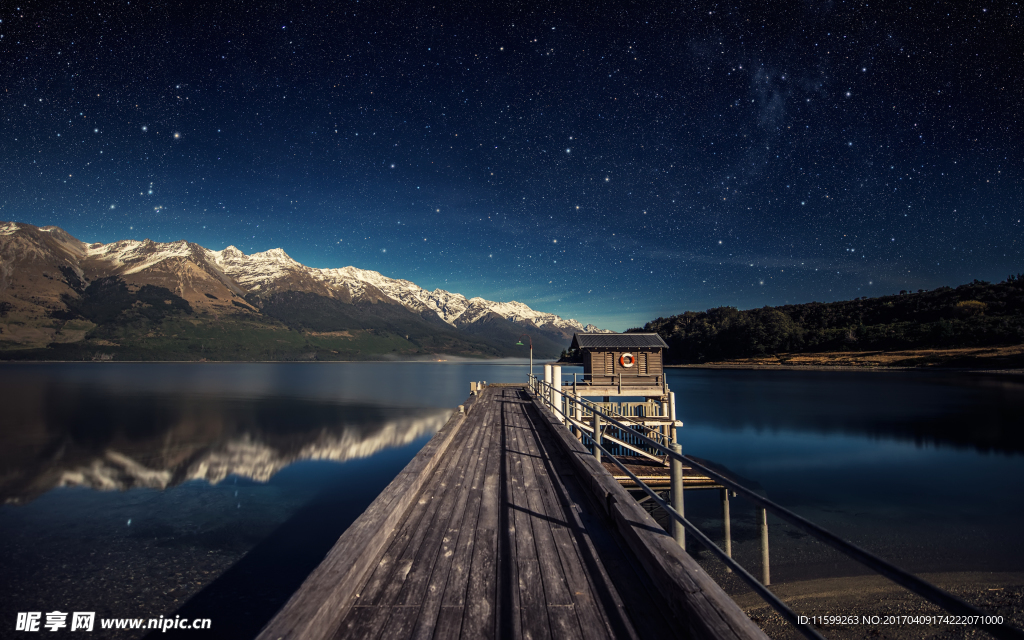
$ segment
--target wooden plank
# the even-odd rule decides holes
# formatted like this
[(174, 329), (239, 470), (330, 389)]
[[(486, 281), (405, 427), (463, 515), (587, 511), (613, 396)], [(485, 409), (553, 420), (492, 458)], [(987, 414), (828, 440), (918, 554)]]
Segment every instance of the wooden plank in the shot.
[[(618, 535), (607, 526), (607, 521), (592, 508), (587, 495), (576, 481), (577, 475), (568, 471), (568, 461), (562, 448), (555, 442), (553, 434), (542, 428), (538, 432), (538, 443), (546, 449), (547, 457), (552, 463), (551, 476), (563, 490), (567, 500), (586, 507), (569, 511), (582, 523), (581, 540), (585, 539), (589, 556), (583, 561), (590, 563), (589, 578), (594, 581), (601, 604), (600, 615), (607, 620), (612, 638), (660, 638), (665, 639), (686, 637), (686, 630), (676, 622), (661, 598), (659, 586), (653, 583), (636, 563)], [(583, 611), (578, 609), (583, 628), (589, 630), (595, 628), (596, 624), (583, 622)]]
[[(557, 468), (563, 471), (550, 474), (566, 497), (566, 503), (579, 505), (569, 510), (577, 552), (586, 570), (584, 577), (592, 586), (597, 609), (596, 618), (606, 624), (610, 637), (623, 638), (655, 637), (666, 638), (682, 637), (682, 627), (665, 616), (655, 585), (643, 586), (643, 580), (628, 559), (629, 551), (616, 542), (614, 533), (607, 528), (607, 520), (597, 511), (591, 508), (586, 493), (590, 493), (578, 480), (587, 481), (591, 477), (583, 465), (597, 463), (581, 444), (575, 461), (584, 472), (572, 473), (571, 454), (558, 444), (550, 429), (540, 428), (538, 442), (548, 450), (548, 460), (557, 461)], [(581, 606), (576, 612), (588, 633), (597, 628), (602, 622), (588, 622)], [(540, 415), (535, 415), (536, 424), (542, 424)], [(602, 508), (608, 503), (600, 501)]]
[[(435, 474), (434, 482), (424, 488), (424, 493), (431, 493), (433, 498), (427, 512), (417, 525), (412, 538), (396, 565), (396, 570), (389, 579), (380, 598), (379, 618), (375, 620), (375, 624), (381, 624), (380, 618), (384, 618), (381, 635), (387, 638), (406, 638), (411, 634), (419, 614), (426, 583), (438, 554), (443, 534), (447, 527), (458, 493), (458, 486), (464, 473), (463, 461), (480, 432), (471, 425), (465, 432), (465, 438), (451, 449), (449, 464), (443, 471)], [(406, 609), (415, 607), (417, 614), (410, 619), (410, 615)], [(478, 415), (473, 417), (475, 422), (482, 417)]]
[(468, 586), (464, 596), (465, 604), (462, 624), (460, 632), (462, 638), (469, 640), (488, 637), (498, 637), (497, 616), (498, 596), (497, 592), (499, 535), (506, 535), (498, 530), (502, 520), (499, 516), (504, 507), (499, 503), (502, 497), (503, 449), (505, 440), (502, 425), (503, 393), (492, 400), (495, 408), (491, 430), (492, 436), (491, 444), (486, 454), (485, 470), (481, 488), (481, 502), (470, 566)]
[(388, 608), (390, 612), (385, 628), (381, 632), (381, 637), (387, 640), (391, 640), (394, 638), (410, 638), (420, 611), (419, 606), (393, 606)]
[[(360, 591), (358, 605), (391, 604), (397, 592), (396, 585), (405, 579), (412, 566), (412, 561), (419, 552), (423, 537), (432, 522), (440, 503), (440, 495), (437, 489), (441, 477), (453, 470), (452, 460), (450, 457), (443, 466), (435, 471), (435, 477), (427, 484), (408, 517), (402, 524), (392, 544), (386, 549), (377, 566)], [(452, 446), (452, 454), (457, 457), (462, 451), (463, 440), (461, 439)], [(472, 428), (472, 418), (467, 424), (467, 429)]]
[[(592, 628), (614, 638), (639, 638), (638, 625), (633, 619), (635, 614), (643, 615), (646, 611), (642, 610), (634, 611), (627, 606), (623, 599), (627, 595), (620, 592), (624, 588), (621, 572), (612, 571), (629, 565), (621, 560), (622, 550), (609, 543), (606, 518), (585, 501), (584, 488), (570, 478), (565, 483), (572, 482), (579, 493), (575, 495), (583, 506), (580, 513), (575, 513), (575, 526), (580, 527), (575, 537), (585, 579), (591, 586), (595, 610), (591, 613), (583, 606), (586, 601), (581, 599), (577, 611), (582, 626), (588, 630)], [(663, 633), (650, 636), (668, 639), (675, 636)], [(611, 550), (616, 557), (608, 557), (607, 550), (609, 546), (615, 547)], [(597, 638), (598, 631), (593, 631)]]
[[(527, 475), (534, 477), (534, 488), (528, 491), (531, 511), (547, 516), (545, 520), (534, 519), (535, 534), (549, 612), (552, 634), (558, 638), (604, 637), (608, 625), (596, 614), (591, 584), (586, 580), (584, 568), (568, 533), (568, 520), (573, 517), (569, 509), (554, 495), (556, 475), (550, 467), (550, 462), (537, 441), (538, 435), (535, 425), (524, 404), (521, 408), (525, 419), (531, 427), (523, 433), (529, 456)], [(582, 609), (592, 626), (584, 626), (578, 616), (578, 609)]]
[(422, 531), (420, 524), (426, 516), (428, 523), (436, 505), (436, 497), (425, 491), (410, 510), (409, 514), (398, 530), (392, 543), (386, 548), (377, 565), (358, 593), (355, 606), (371, 606), (380, 604), (385, 589), (392, 581), (393, 574), (397, 571), (407, 573), (411, 566), (411, 562), (408, 558), (408, 547), (413, 543), (416, 533)]
[(442, 428), (342, 535), (320, 565), (310, 575), (274, 618), (267, 624), (258, 636), (259, 640), (287, 640), (292, 638), (317, 639), (331, 637), (350, 608), (355, 593), (377, 561), (380, 553), (390, 542), (396, 527), (405, 517), (409, 507), (414, 503), (423, 485), (432, 474), (465, 421), (465, 416), (456, 412)]
[(518, 613), (521, 623), (523, 637), (537, 640), (550, 637), (550, 626), (546, 609), (544, 584), (541, 574), (532, 521), (530, 515), (524, 466), (529, 463), (523, 456), (525, 445), (521, 440), (524, 420), (522, 410), (517, 404), (510, 402), (507, 413), (510, 446), (506, 453), (510, 470), (510, 518), (515, 528), (515, 554), (513, 562), (517, 569), (517, 580), (514, 584), (518, 586), (520, 606)]
[(572, 605), (573, 601), (567, 583), (564, 569), (552, 533), (552, 526), (559, 524), (564, 526), (567, 515), (561, 507), (554, 501), (547, 499), (552, 490), (551, 479), (536, 442), (536, 430), (522, 403), (519, 407), (520, 413), (519, 420), (523, 425), (519, 435), (519, 440), (525, 454), (523, 467), (528, 505), (531, 512), (539, 516), (531, 519), (536, 547), (544, 584), (544, 591), (548, 606)]
[(479, 448), (475, 453), (475, 474), (468, 489), (469, 493), (462, 524), (447, 581), (444, 586), (444, 596), (440, 606), (463, 609), (465, 605), (470, 572), (478, 536), (481, 507), (483, 500), (483, 488), (487, 471), (490, 450), (497, 447), (495, 407), (499, 404), (492, 401), (483, 422), (479, 427), (483, 433), (483, 439)]
[[(474, 451), (482, 435), (482, 430), (478, 428), (470, 429), (472, 436), (465, 441), (460, 448), (458, 461), (451, 466), (450, 473), (439, 483), (438, 491), (442, 493), (442, 500), (433, 520), (426, 529), (420, 550), (413, 558), (414, 562), (406, 581), (397, 597), (396, 604), (401, 606), (412, 605), (421, 606), (436, 563), (450, 545), (446, 541), (448, 529), (452, 526), (457, 526), (462, 514), (459, 509), (460, 503), (464, 511), (467, 494), (462, 490), (467, 480), (467, 460), (472, 460)], [(447, 570), (441, 569), (445, 574), (447, 579)]]
[[(588, 637), (638, 637), (625, 607), (598, 552), (592, 539), (588, 522), (603, 526), (592, 517), (584, 519), (584, 511), (579, 501), (582, 496), (572, 497), (562, 473), (571, 474), (565, 454), (546, 430), (535, 430), (540, 456), (537, 460), (547, 460), (549, 465), (548, 473), (554, 491), (546, 497), (562, 505), (566, 516), (566, 527), (552, 526), (553, 535), (557, 541), (568, 581), (575, 599), (577, 616)], [(533, 409), (531, 418), (539, 424), (540, 418)], [(598, 594), (599, 587), (604, 596), (603, 600)]]
[(496, 604), (496, 636), (516, 640), (522, 639), (523, 635), (520, 613), (519, 569), (517, 559), (517, 539), (519, 532), (517, 528), (512, 507), (513, 500), (514, 468), (513, 456), (510, 450), (514, 447), (508, 404), (503, 396), (501, 404), (501, 471), (497, 565)]
[(346, 618), (342, 624), (351, 638), (377, 637), (387, 621), (397, 594), (412, 570), (415, 559), (423, 547), (423, 540), (434, 519), (442, 497), (439, 487), (445, 477), (453, 473), (464, 451), (464, 442), (472, 433), (472, 423), (476, 421), (475, 417), (469, 419), (460, 436), (453, 443), (443, 464), (438, 466), (429, 482), (425, 484), (422, 494), (406, 520), (402, 522), (391, 545), (385, 551), (380, 561), (357, 595), (355, 609), (367, 608), (371, 613), (360, 611), (357, 624), (349, 626)]
[[(461, 465), (458, 484), (449, 488), (449, 493), (455, 494), (455, 503), (446, 527), (436, 527), (440, 538), (433, 566), (428, 575), (424, 572), (421, 586), (415, 576), (406, 584), (406, 603), (421, 602), (420, 611), (412, 637), (427, 640), (433, 636), (444, 594), (450, 575), (461, 534), (465, 531), (467, 539), (472, 540), (475, 527), (475, 515), (469, 523), (466, 517), (466, 509), (473, 485), (483, 464), (481, 450), (489, 440), (489, 434), (485, 427), (487, 416), (490, 410), (489, 405), (480, 424), (473, 427), (473, 438), (466, 443), (465, 463)], [(484, 392), (493, 396), (492, 389)]]
[(379, 636), (381, 624), (375, 622), (379, 615), (378, 607), (364, 606), (356, 606), (351, 609), (342, 621), (338, 630), (333, 638), (362, 638), (368, 640), (373, 640)]
[[(434, 495), (421, 497), (413, 513), (404, 525), (399, 538), (387, 551), (379, 566), (363, 588), (360, 605), (377, 604), (384, 600), (382, 607), (374, 607), (370, 613), (361, 613), (358, 624), (352, 626), (347, 638), (378, 637), (391, 614), (390, 607), (397, 595), (398, 589), (405, 581), (413, 566), (413, 560), (424, 546), (423, 538), (434, 520), (441, 496), (437, 494), (435, 486), (430, 484), (424, 494), (429, 493), (431, 488), (435, 488)], [(475, 412), (465, 427), (465, 434), (480, 433), (480, 427), (486, 420), (487, 411), (493, 412), (493, 407), (482, 401), (480, 408), (484, 413)], [(465, 446), (465, 440), (461, 440), (454, 446), (461, 447), (472, 457), (473, 451)], [(454, 468), (450, 459), (447, 469)], [(402, 622), (396, 621), (400, 626), (405, 622), (402, 616)]]
[(463, 617), (464, 613), (464, 607), (442, 606), (438, 615), (437, 621), (432, 638), (435, 640), (456, 640), (460, 637)]

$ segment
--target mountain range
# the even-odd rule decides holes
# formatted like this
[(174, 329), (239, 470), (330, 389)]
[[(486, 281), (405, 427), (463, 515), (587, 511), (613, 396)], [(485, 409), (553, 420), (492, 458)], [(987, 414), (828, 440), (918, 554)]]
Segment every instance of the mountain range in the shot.
[(0, 359), (123, 360), (334, 360), (426, 357), (444, 355), (476, 357), (527, 356), (528, 348), (515, 345), (523, 333), (531, 337), (536, 357), (553, 357), (567, 347), (574, 332), (602, 331), (596, 327), (535, 310), (520, 302), (496, 302), (438, 289), (428, 291), (411, 282), (350, 266), (337, 269), (317, 269), (300, 264), (279, 248), (247, 255), (232, 245), (218, 252), (184, 240), (168, 243), (126, 240), (106, 244), (81, 242), (59, 227), (0, 221)]

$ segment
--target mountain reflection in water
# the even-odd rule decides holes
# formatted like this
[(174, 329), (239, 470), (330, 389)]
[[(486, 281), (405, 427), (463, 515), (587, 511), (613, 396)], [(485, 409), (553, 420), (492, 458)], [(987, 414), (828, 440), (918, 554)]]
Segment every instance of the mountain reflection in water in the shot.
[(264, 483), (286, 466), (300, 460), (330, 460), (338, 462), (365, 457), (386, 448), (406, 445), (441, 428), (451, 410), (390, 407), (381, 405), (334, 402), (317, 398), (279, 397), (234, 398), (216, 394), (143, 392), (96, 384), (39, 384), (14, 380), (0, 387), (0, 405), (17, 409), (2, 419), (8, 425), (0, 431), (0, 496), (8, 503), (29, 500), (55, 487), (84, 486), (99, 490), (142, 488), (163, 489), (190, 480), (204, 480), (214, 485), (232, 475)]

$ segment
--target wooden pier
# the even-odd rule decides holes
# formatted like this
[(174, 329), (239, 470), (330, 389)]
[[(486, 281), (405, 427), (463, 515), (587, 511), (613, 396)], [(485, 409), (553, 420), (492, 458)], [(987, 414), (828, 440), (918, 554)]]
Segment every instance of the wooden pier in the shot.
[(491, 385), (478, 392), (433, 438), (338, 541), (319, 566), (258, 636), (261, 640), (339, 638), (767, 638), (628, 493), (625, 486), (520, 385)]

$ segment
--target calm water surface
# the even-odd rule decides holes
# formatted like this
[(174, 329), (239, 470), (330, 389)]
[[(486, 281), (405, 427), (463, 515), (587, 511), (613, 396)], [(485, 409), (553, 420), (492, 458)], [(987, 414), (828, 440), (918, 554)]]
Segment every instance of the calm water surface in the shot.
[[(524, 363), (493, 364), (435, 363), (2, 365), (0, 373), (0, 628), (12, 628), (16, 611), (95, 610), (100, 617), (186, 614), (213, 618), (221, 637), (251, 637), (285, 600), (345, 529), (468, 396), (468, 381), (521, 382), (528, 373)], [(716, 462), (759, 485), (769, 497), (912, 571), (1024, 571), (1024, 554), (1017, 534), (1024, 526), (1024, 383), (1008, 378), (907, 373), (707, 371), (672, 370), (668, 381), (676, 393), (684, 451)], [(773, 581), (861, 573), (860, 569), (796, 531), (771, 522)], [(756, 570), (759, 550), (752, 512), (737, 499), (733, 504), (735, 556)], [(722, 530), (717, 492), (688, 492), (686, 513), (715, 537)]]
[[(686, 425), (680, 432), (685, 452), (723, 464), (736, 473), (759, 484), (769, 498), (913, 572), (1024, 571), (1024, 548), (1019, 543), (1024, 515), (1024, 378), (921, 372), (797, 372), (674, 370), (669, 375), (670, 386), (677, 391), (677, 410)], [(785, 524), (769, 518), (773, 582), (868, 573), (864, 569)], [(741, 499), (732, 501), (737, 558), (759, 576), (760, 545), (753, 512)], [(718, 491), (693, 493), (686, 510), (718, 541), (722, 525)], [(717, 562), (701, 552), (702, 563), (711, 568)]]

